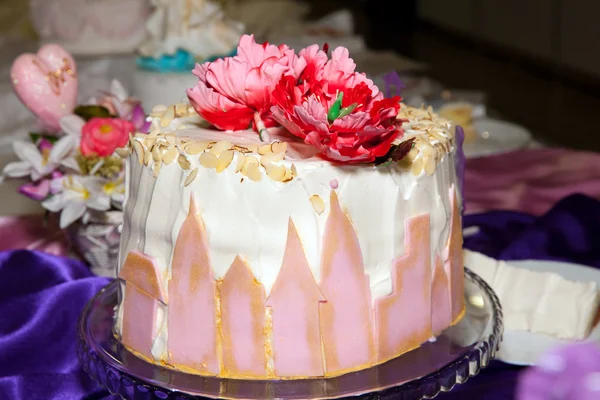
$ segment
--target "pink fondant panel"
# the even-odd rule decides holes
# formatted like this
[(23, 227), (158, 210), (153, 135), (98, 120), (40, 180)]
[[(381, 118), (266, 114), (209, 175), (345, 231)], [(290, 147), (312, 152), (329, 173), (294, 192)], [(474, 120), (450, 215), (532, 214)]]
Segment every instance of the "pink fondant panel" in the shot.
[(265, 342), (265, 319), (266, 305), (265, 290), (262, 284), (255, 279), (248, 265), (238, 256), (234, 261), (223, 280), (219, 285), (221, 311), (223, 375), (227, 376), (242, 377), (265, 377), (267, 364)]
[(464, 298), (464, 271), (463, 248), (462, 223), (460, 209), (458, 203), (456, 191), (453, 185), (449, 192), (452, 208), (452, 214), (450, 231), (450, 235), (447, 247), (445, 264), (444, 266), (447, 276), (449, 276), (450, 290), (450, 294), (452, 302), (452, 316), (455, 321), (463, 312), (465, 307)]
[(452, 312), (452, 304), (450, 294), (449, 280), (440, 257), (436, 255), (435, 262), (432, 285), (432, 329), (434, 336), (438, 335), (452, 324), (453, 319)]
[(267, 302), (267, 306), (271, 308), (272, 324), (273, 357), (276, 376), (286, 377), (299, 376), (322, 376), (324, 372), (322, 353), (319, 314), (319, 303), (325, 300), (312, 274), (296, 229), (290, 218), (288, 230), (288, 236), (282, 266)]
[(365, 275), (361, 250), (356, 233), (348, 217), (341, 208), (336, 193), (332, 190), (330, 198), (330, 213), (327, 220), (324, 234), (322, 255), (320, 288), (327, 301), (321, 304), (321, 326), (323, 345), (326, 362), (326, 369), (328, 373), (350, 369), (374, 363), (376, 358), (373, 336), (373, 321), (372, 302), (368, 276)]
[(428, 214), (423, 214), (407, 220), (405, 226), (405, 255), (395, 260), (392, 267), (393, 290), (391, 294), (380, 298), (375, 301), (375, 316), (377, 327), (378, 355), (378, 361), (385, 361), (417, 347), (432, 337), (431, 280), (432, 271), (431, 262), (430, 235), (430, 218)]
[(147, 293), (126, 282), (124, 299), (122, 304), (123, 310), (123, 317), (122, 340), (123, 344), (131, 348), (142, 355), (152, 359), (151, 349), (154, 337), (156, 318), (158, 307), (158, 302)]
[(175, 245), (172, 266), (172, 278), (169, 282), (168, 333), (168, 344), (169, 362), (174, 365), (187, 367), (199, 371), (217, 375), (220, 371), (217, 349), (216, 280), (213, 278), (205, 229), (192, 197), (188, 215), (181, 228)]
[(119, 273), (119, 277), (129, 283), (144, 291), (151, 296), (166, 304), (167, 302), (167, 294), (165, 290), (154, 258), (146, 255), (136, 250), (129, 252), (125, 261)]

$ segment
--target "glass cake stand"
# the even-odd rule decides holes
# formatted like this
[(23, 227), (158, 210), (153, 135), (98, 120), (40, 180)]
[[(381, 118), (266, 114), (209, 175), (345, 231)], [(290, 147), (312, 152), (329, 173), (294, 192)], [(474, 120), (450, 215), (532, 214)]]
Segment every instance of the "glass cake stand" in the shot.
[(125, 349), (113, 335), (113, 315), (117, 300), (118, 285), (116, 281), (101, 290), (86, 306), (79, 321), (79, 337), (78, 354), (84, 368), (89, 375), (112, 394), (121, 396), (126, 399), (157, 399), (182, 400), (202, 398), (253, 399), (277, 398), (294, 399), (338, 398), (362, 396), (370, 398), (397, 398), (407, 400), (433, 398), (441, 391), (448, 391), (457, 384), (462, 383), (488, 365), (498, 348), (503, 331), (502, 314), (499, 300), (489, 286), (475, 274), (465, 268), (465, 286), (466, 314), (460, 323), (445, 330), (440, 336), (417, 349), (378, 366), (333, 378), (295, 380), (261, 381), (222, 379), (188, 374), (145, 362)]

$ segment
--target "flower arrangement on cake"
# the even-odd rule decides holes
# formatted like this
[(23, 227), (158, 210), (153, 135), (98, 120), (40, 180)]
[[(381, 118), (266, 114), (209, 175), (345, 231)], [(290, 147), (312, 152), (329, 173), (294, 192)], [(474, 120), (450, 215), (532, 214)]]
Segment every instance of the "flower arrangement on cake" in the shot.
[[(298, 54), (284, 45), (257, 44), (252, 36), (244, 35), (240, 40), (236, 56), (197, 65), (193, 72), (198, 78), (198, 84), (187, 91), (190, 102), (200, 116), (221, 130), (243, 130), (250, 127), (258, 133), (262, 141), (270, 141), (269, 128), (281, 125), (293, 135), (319, 150), (322, 157), (335, 162), (360, 163), (378, 162), (390, 159), (400, 160), (398, 149), (392, 144), (403, 136), (401, 125), (403, 120), (398, 118), (401, 97), (384, 98), (383, 94), (366, 75), (355, 71), (356, 66), (345, 48), (339, 47), (332, 51), (330, 58), (328, 46), (313, 45), (302, 50)], [(402, 146), (400, 153), (406, 153), (406, 146)]]
[(37, 54), (23, 54), (16, 59), (11, 70), (11, 78), (14, 91), (23, 104), (38, 118), (38, 129), (30, 133), (29, 140), (14, 141), (13, 145), (18, 161), (10, 163), (3, 169), (3, 177), (28, 179), (19, 189), (20, 193), (39, 202), (50, 213), (60, 213), (60, 228), (65, 229), (78, 221), (84, 224), (98, 222), (116, 225), (122, 222), (121, 210), (124, 197), (124, 164), (115, 149), (126, 145), (132, 133), (148, 131), (145, 112), (138, 101), (129, 97), (126, 91), (118, 81), (113, 81), (110, 91), (102, 93), (84, 104), (77, 105), (78, 86), (77, 67), (71, 55), (60, 46), (50, 44), (41, 48)]

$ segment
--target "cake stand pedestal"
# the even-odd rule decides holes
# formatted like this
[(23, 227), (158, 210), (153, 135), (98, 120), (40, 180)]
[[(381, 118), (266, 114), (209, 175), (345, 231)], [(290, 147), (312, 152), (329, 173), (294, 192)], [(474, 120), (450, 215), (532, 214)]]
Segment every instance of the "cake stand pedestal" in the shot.
[(457, 384), (464, 383), (470, 377), (478, 374), (494, 356), (501, 340), (503, 329), (500, 303), (491, 288), (477, 275), (465, 269), (465, 289), (466, 311), (464, 318), (456, 325), (445, 330), (440, 336), (417, 349), (378, 366), (333, 378), (294, 380), (262, 381), (223, 379), (188, 374), (145, 362), (125, 349), (113, 335), (113, 315), (117, 302), (118, 282), (113, 282), (99, 292), (86, 306), (79, 321), (79, 337), (78, 354), (85, 370), (94, 380), (114, 394), (127, 399), (156, 399), (183, 400), (203, 398), (248, 399), (276, 398), (281, 399), (297, 399), (338, 398), (364, 396), (369, 398), (415, 400), (434, 398), (440, 391), (449, 391)]

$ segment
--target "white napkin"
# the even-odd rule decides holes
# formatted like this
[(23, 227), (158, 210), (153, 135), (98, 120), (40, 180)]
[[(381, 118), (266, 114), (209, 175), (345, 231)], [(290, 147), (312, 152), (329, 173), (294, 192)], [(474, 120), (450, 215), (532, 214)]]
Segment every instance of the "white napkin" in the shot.
[(589, 335), (600, 303), (600, 297), (596, 282), (575, 282), (565, 279), (556, 273), (546, 272), (539, 272), (513, 266), (503, 261), (499, 261), (476, 252), (464, 250), (465, 265), (490, 285), (500, 300), (503, 309), (505, 328), (509, 330), (527, 331), (550, 335), (560, 339), (583, 340)]

